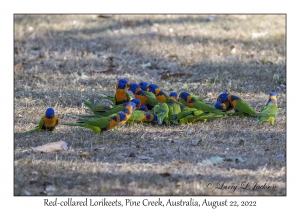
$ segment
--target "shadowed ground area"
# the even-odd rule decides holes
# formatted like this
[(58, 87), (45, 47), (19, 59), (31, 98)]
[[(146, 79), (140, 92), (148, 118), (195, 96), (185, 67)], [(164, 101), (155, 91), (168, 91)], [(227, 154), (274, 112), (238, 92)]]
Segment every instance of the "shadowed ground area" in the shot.
[[(286, 195), (286, 15), (82, 15), (14, 15), (14, 195), (226, 195)], [(44, 114), (47, 107), (54, 107), (61, 124), (76, 121), (75, 115), (92, 113), (82, 103), (82, 98), (97, 103), (104, 102), (99, 93), (114, 95), (115, 85), (120, 78), (126, 78), (133, 83), (144, 81), (157, 84), (165, 93), (187, 91), (201, 97), (212, 105), (220, 93), (227, 91), (240, 97), (258, 111), (266, 104), (270, 91), (277, 91), (279, 96), (279, 113), (273, 127), (269, 123), (254, 125), (256, 119), (252, 118), (229, 117), (225, 119), (214, 119), (181, 126), (172, 126), (141, 123), (134, 126), (126, 125), (95, 135), (92, 131), (82, 128), (59, 125), (54, 133), (42, 132), (27, 134), (23, 133), (36, 126), (39, 120)], [(61, 140), (68, 144), (68, 150), (49, 154), (34, 153), (31, 148)], [(86, 158), (82, 158), (82, 153), (90, 154)], [(195, 140), (200, 140), (198, 145), (194, 145)]]

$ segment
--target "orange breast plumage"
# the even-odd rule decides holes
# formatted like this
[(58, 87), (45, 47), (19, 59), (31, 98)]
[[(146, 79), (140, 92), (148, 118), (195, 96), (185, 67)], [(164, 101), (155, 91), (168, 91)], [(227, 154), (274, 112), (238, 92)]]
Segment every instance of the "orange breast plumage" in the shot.
[(42, 129), (47, 130), (53, 130), (56, 125), (58, 125), (58, 117), (56, 116), (52, 117), (54, 118), (50, 118), (44, 117), (43, 119), (44, 123), (42, 127)]

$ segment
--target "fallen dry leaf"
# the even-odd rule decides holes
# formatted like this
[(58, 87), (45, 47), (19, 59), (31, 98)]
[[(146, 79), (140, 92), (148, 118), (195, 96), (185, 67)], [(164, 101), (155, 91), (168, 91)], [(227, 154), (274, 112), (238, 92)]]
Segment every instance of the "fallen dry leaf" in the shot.
[(167, 173), (162, 173), (158, 174), (161, 175), (163, 177), (167, 177), (171, 175), (172, 174), (165, 172)]
[(19, 63), (14, 66), (14, 71), (18, 70), (22, 67), (22, 63)]
[(57, 151), (66, 150), (68, 149), (67, 144), (66, 142), (62, 141), (56, 141), (58, 142), (53, 142), (40, 146), (33, 148), (32, 148), (34, 152), (40, 152), (49, 153)]
[(180, 161), (174, 161), (169, 165), (174, 166), (186, 165), (190, 165), (191, 163), (190, 162)]
[(82, 158), (87, 158), (91, 155), (90, 154), (89, 152), (82, 152), (82, 153), (78, 155)]
[(100, 14), (99, 13), (98, 18), (110, 18), (114, 17), (114, 15), (108, 14)]
[(186, 76), (191, 77), (192, 75), (193, 74), (185, 73), (176, 73), (172, 74), (166, 73), (168, 74), (163, 74), (161, 77), (161, 79), (167, 79), (171, 77), (181, 77)]
[(137, 21), (129, 20), (123, 20), (125, 21), (121, 21), (119, 22), (125, 26), (135, 26), (137, 23)]
[(88, 74), (103, 73), (111, 73), (115, 72), (115, 70), (111, 68), (104, 70), (93, 70), (89, 72), (88, 73)]

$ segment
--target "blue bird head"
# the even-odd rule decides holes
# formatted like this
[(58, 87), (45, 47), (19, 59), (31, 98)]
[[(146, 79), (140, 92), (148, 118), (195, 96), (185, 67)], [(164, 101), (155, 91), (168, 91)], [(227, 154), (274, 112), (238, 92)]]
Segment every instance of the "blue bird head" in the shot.
[(46, 113), (45, 114), (47, 118), (53, 118), (55, 116), (55, 112), (53, 108), (47, 108)]
[(223, 103), (219, 101), (217, 101), (214, 105), (215, 108), (223, 110), (222, 109), (221, 104)]
[(176, 92), (172, 92), (168, 95), (172, 97), (173, 97), (177, 99), (177, 93)]
[(187, 97), (191, 95), (187, 92), (181, 92), (179, 96), (179, 98), (181, 98), (185, 101), (187, 101)]
[(277, 92), (271, 92), (269, 98), (268, 102), (266, 103), (269, 104), (276, 104), (277, 106), (278, 94)]
[(278, 97), (278, 93), (276, 92), (271, 92), (270, 94), (270, 98), (276, 99), (276, 101)]
[(127, 87), (128, 88), (130, 84), (129, 83), (127, 79), (123, 78), (119, 80), (117, 86), (117, 88), (121, 89), (125, 89)]
[(140, 88), (144, 91), (147, 91), (148, 83), (146, 82), (140, 82), (139, 84)]
[(150, 84), (149, 86), (148, 84), (147, 91), (149, 91), (155, 94), (155, 90), (158, 88), (160, 88), (155, 84)]
[(147, 106), (145, 105), (142, 106), (138, 109), (141, 110), (147, 112), (149, 111)]
[(141, 105), (141, 101), (138, 99), (135, 98), (133, 99), (129, 102), (133, 102), (136, 106), (136, 107), (140, 107)]
[(223, 93), (222, 93), (218, 96), (217, 101), (222, 102), (222, 103), (228, 101), (228, 94), (229, 93), (225, 92)]
[(129, 86), (129, 90), (134, 94), (135, 94), (137, 88), (140, 88), (140, 86), (135, 83), (131, 83)]

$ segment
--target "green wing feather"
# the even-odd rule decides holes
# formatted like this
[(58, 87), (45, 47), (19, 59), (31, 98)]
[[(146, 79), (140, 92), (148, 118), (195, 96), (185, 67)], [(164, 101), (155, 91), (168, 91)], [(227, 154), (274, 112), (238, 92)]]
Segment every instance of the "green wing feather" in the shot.
[(95, 111), (94, 114), (84, 115), (75, 115), (81, 119), (86, 119), (95, 118), (106, 117), (114, 115), (120, 111), (122, 111), (124, 109), (124, 105), (122, 104), (118, 104), (120, 105), (116, 105), (112, 108), (105, 110), (103, 110)]
[(117, 104), (116, 103), (115, 97), (104, 95), (106, 94), (100, 93), (99, 92), (99, 96), (104, 97), (102, 98), (108, 99), (111, 103), (113, 105)]
[(127, 122), (137, 122), (141, 121), (144, 117), (144, 114), (145, 112), (141, 110), (134, 110), (132, 113), (132, 114), (128, 120)]
[(190, 94), (192, 97), (193, 98), (198, 101), (201, 101), (207, 104), (209, 104), (209, 103), (204, 101), (204, 99), (197, 96), (193, 94)]
[(147, 91), (141, 91), (148, 97), (150, 97), (155, 98), (155, 94), (151, 92)]
[(44, 121), (43, 118), (41, 118), (38, 124), (38, 128), (41, 129), (42, 129), (43, 125), (44, 125)]
[(89, 101), (85, 99), (82, 100), (82, 101), (86, 107), (87, 107), (91, 110), (93, 110), (93, 106), (92, 102)]
[(149, 104), (149, 105), (154, 107), (154, 106), (158, 104), (158, 102), (155, 96), (152, 92), (144, 91), (142, 92), (146, 95), (147, 99), (147, 104)]
[(36, 127), (28, 131), (24, 132), (25, 133), (31, 133), (36, 131), (40, 131), (39, 127)]
[(179, 103), (171, 99), (169, 99), (167, 105), (168, 103), (169, 113), (169, 118), (172, 122), (173, 120), (173, 123), (178, 124), (178, 121), (172, 116), (176, 115), (181, 112), (181, 107)]
[(154, 109), (154, 113), (157, 117), (158, 121), (158, 124), (162, 124), (162, 123), (166, 117), (168, 121), (169, 115), (168, 117), (169, 109), (169, 108), (167, 104), (165, 103), (157, 103), (159, 104), (155, 105), (153, 109)]
[(124, 105), (122, 104), (118, 104), (120, 105), (117, 105), (114, 107), (110, 109), (102, 111), (97, 111), (96, 110), (95, 115), (98, 115), (100, 117), (105, 117), (118, 113), (118, 112), (123, 110), (124, 109)]
[(256, 110), (253, 109), (249, 104), (244, 101), (244, 100), (241, 99), (236, 102), (236, 107), (238, 111), (239, 112), (240, 112), (250, 115), (255, 115), (257, 114)]
[(77, 126), (90, 129), (93, 130), (94, 133), (98, 133), (102, 131), (100, 130), (107, 127), (110, 125), (110, 117), (101, 117), (103, 118), (90, 119), (82, 120), (76, 123), (72, 123), (66, 124), (63, 125), (73, 126)]
[(184, 110), (176, 115), (177, 119), (180, 123), (181, 125), (187, 123), (191, 123), (202, 120), (206, 121), (207, 119), (220, 118), (225, 118), (224, 116), (212, 113), (205, 113), (201, 110), (195, 109), (197, 108), (185, 108)]
[[(106, 109), (110, 107), (104, 104), (94, 104), (91, 102), (85, 99), (84, 99), (82, 100), (85, 106), (88, 107), (94, 114), (97, 111), (101, 111)], [(116, 106), (114, 105), (111, 102), (110, 105), (111, 105)]]
[(37, 131), (42, 131), (42, 126), (44, 125), (44, 121), (42, 117), (39, 121), (38, 126), (37, 126), (34, 128), (30, 130), (25, 132), (26, 133), (31, 133)]
[(179, 102), (184, 105), (187, 106), (187, 103), (184, 99), (180, 98), (179, 97)]
[(222, 115), (226, 114), (226, 112), (221, 111), (218, 109), (217, 109), (214, 107), (204, 102), (200, 101), (195, 101), (194, 104), (194, 108), (199, 109), (197, 110), (202, 110), (204, 112), (208, 112), (216, 114), (222, 114)]

